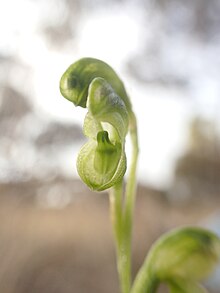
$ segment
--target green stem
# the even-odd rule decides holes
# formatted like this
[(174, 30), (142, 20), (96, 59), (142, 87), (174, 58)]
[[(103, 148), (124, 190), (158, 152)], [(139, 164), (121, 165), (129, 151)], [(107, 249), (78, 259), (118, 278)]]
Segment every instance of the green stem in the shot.
[(124, 248), (124, 244), (123, 235), (124, 237), (123, 228), (123, 223), (122, 219), (123, 215), (122, 200), (122, 182), (113, 187), (110, 191), (110, 208), (113, 227), (115, 239), (116, 247), (117, 263), (117, 267), (118, 271), (121, 290), (122, 293), (129, 293), (130, 287), (130, 269), (127, 265), (127, 258), (126, 253)]
[(116, 244), (117, 247), (116, 248), (118, 247), (121, 241), (121, 237), (122, 221), (122, 182), (119, 182), (119, 183), (110, 189), (110, 209), (111, 217)]
[(134, 114), (132, 112), (130, 130), (130, 134), (132, 146), (132, 158), (131, 163), (130, 170), (127, 182), (125, 200), (125, 211), (124, 220), (126, 228), (126, 236), (127, 234), (130, 239), (131, 237), (133, 218), (133, 212), (135, 203), (136, 195), (136, 172), (138, 155), (139, 151), (138, 140), (137, 129), (136, 118)]
[(122, 194), (123, 194), (122, 187), (122, 182), (112, 188), (110, 192), (110, 196), (111, 214), (115, 238), (116, 245), (117, 261), (117, 265), (121, 289), (121, 293), (129, 293), (131, 288), (131, 241), (132, 231), (133, 213), (136, 194), (136, 173), (138, 153), (138, 143), (137, 130), (136, 119), (133, 111), (130, 116), (130, 134), (132, 145), (132, 158), (131, 163), (130, 170), (127, 183), (124, 206), (122, 202), (123, 201)]
[(132, 146), (132, 156), (129, 174), (126, 187), (125, 200), (124, 210), (123, 225), (124, 239), (123, 237), (128, 262), (127, 266), (129, 267), (130, 271), (130, 277), (131, 275), (131, 252), (132, 248), (131, 247), (132, 239), (133, 217), (133, 213), (135, 204), (136, 194), (136, 176), (137, 162), (139, 150), (138, 143), (138, 138), (137, 129), (136, 118), (133, 112), (132, 113), (131, 117), (130, 130), (130, 135)]

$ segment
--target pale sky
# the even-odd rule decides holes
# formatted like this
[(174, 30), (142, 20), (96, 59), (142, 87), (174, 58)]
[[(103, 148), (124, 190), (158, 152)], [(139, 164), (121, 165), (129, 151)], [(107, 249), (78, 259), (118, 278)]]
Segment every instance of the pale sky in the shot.
[[(151, 85), (143, 85), (134, 80), (125, 69), (125, 62), (137, 53), (143, 45), (142, 38), (145, 29), (144, 39), (153, 38), (151, 29), (155, 24), (149, 24), (148, 32), (143, 26), (143, 11), (134, 4), (128, 4), (119, 10), (119, 4), (115, 4), (110, 11), (103, 8), (98, 9), (90, 13), (83, 14), (78, 26), (77, 45), (70, 42), (69, 46), (58, 50), (49, 46), (39, 29), (45, 22), (57, 20), (62, 21), (61, 15), (65, 16), (65, 10), (61, 1), (56, 1), (56, 5), (51, 10), (51, 1), (6, 0), (0, 2), (0, 53), (7, 55), (16, 53), (21, 61), (32, 69), (32, 75), (25, 85), (21, 84), (18, 72), (17, 80), (13, 80), (12, 83), (25, 90), (27, 95), (31, 90), (31, 97), (34, 101), (35, 107), (43, 110), (53, 118), (73, 121), (82, 124), (85, 113), (84, 109), (74, 108), (72, 104), (61, 98), (59, 91), (59, 79), (66, 68), (78, 58), (85, 56), (97, 57), (109, 63), (120, 75), (125, 82), (131, 97), (133, 105), (138, 117), (140, 141), (140, 155), (138, 171), (139, 177), (142, 182), (148, 183), (160, 186), (165, 186), (171, 182), (174, 163), (176, 158), (183, 152), (186, 145), (187, 124), (194, 112), (200, 111), (207, 115), (213, 115), (220, 91), (219, 82), (212, 77), (216, 76), (215, 68), (209, 68), (209, 62), (213, 61), (212, 56), (207, 56), (207, 61), (201, 60), (207, 53), (200, 50), (199, 44), (187, 45), (182, 40), (184, 48), (179, 48), (173, 39), (172, 54), (166, 57), (168, 65), (174, 68), (179, 66), (178, 62), (184, 59), (184, 52), (186, 48), (192, 50), (190, 57), (196, 60), (195, 65), (192, 69), (185, 68), (198, 77), (193, 79), (191, 91), (187, 91)], [(184, 69), (184, 61), (181, 65)]]

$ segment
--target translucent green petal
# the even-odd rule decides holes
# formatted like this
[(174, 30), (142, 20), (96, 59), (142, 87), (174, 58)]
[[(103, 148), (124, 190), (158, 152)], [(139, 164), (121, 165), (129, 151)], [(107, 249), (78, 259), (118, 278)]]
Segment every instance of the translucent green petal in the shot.
[(97, 133), (103, 130), (103, 128), (100, 122), (95, 119), (91, 114), (91, 113), (88, 112), (85, 117), (84, 122), (83, 129), (84, 135), (90, 138), (95, 139), (97, 138)]
[(116, 130), (120, 140), (124, 140), (128, 130), (128, 113), (125, 105), (122, 99), (118, 96), (110, 85), (102, 78), (95, 78), (91, 83), (89, 89), (89, 94), (87, 104), (88, 110), (95, 119), (99, 122), (106, 122), (113, 126), (114, 129)]
[[(81, 178), (91, 189), (99, 191), (107, 189), (114, 185), (122, 179), (126, 170), (126, 158), (124, 150), (121, 144), (113, 145), (106, 137), (106, 132), (98, 133), (98, 141), (93, 140), (89, 140), (82, 148), (79, 153), (77, 161), (77, 169), (79, 174)], [(100, 137), (105, 137), (101, 143), (100, 141)]]

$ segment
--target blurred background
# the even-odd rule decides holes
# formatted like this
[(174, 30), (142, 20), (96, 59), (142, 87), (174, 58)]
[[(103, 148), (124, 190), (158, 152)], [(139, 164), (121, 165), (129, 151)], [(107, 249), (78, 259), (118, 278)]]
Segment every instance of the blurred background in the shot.
[[(77, 108), (60, 96), (59, 79), (68, 66), (79, 58), (87, 56), (104, 60), (116, 70), (124, 82), (129, 93), (138, 119), (140, 142), (140, 156), (138, 170), (138, 196), (135, 217), (133, 250), (134, 275), (141, 264), (151, 244), (163, 233), (174, 227), (188, 224), (208, 227), (220, 235), (220, 64), (220, 0), (194, 0), (190, 1), (172, 0), (19, 0), (0, 1), (0, 202), (0, 293), (24, 293), (119, 292), (107, 194), (92, 193), (79, 181), (75, 166), (76, 156), (85, 139), (82, 134), (82, 125), (86, 110)], [(220, 293), (220, 267), (205, 284), (211, 293)], [(162, 287), (160, 292), (168, 292)], [(131, 149), (128, 141), (128, 154)]]

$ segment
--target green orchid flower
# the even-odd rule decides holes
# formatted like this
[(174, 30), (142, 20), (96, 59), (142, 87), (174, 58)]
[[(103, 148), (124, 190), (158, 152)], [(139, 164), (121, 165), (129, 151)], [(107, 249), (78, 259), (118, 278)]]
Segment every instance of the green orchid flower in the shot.
[[(88, 109), (84, 120), (83, 131), (88, 140), (80, 150), (77, 160), (77, 170), (82, 180), (89, 188), (99, 191), (109, 189), (110, 208), (116, 246), (117, 264), (121, 293), (155, 293), (160, 283), (165, 282), (169, 288), (171, 293), (203, 293), (207, 291), (198, 283), (209, 274), (218, 262), (220, 255), (220, 239), (211, 232), (198, 228), (184, 228), (175, 230), (161, 237), (153, 246), (138, 273), (133, 283), (131, 276), (131, 242), (133, 218), (133, 212), (136, 194), (136, 169), (139, 149), (136, 118), (124, 86), (121, 80), (113, 69), (103, 61), (92, 58), (83, 58), (69, 66), (63, 75), (60, 82), (60, 90), (63, 96), (75, 105)], [(129, 131), (131, 141), (132, 151), (130, 168), (125, 188), (122, 183), (127, 166), (125, 150), (126, 137)]]
[(125, 140), (128, 129), (128, 113), (125, 105), (122, 99), (117, 95), (109, 84), (102, 78), (95, 78), (91, 83), (89, 87), (87, 102), (88, 113), (86, 116), (84, 123), (84, 134), (90, 139), (82, 148), (79, 153), (77, 163), (77, 169), (81, 178), (91, 189), (100, 191), (110, 188), (122, 179), (126, 170)]
[(128, 131), (129, 117), (128, 111), (131, 110), (131, 105), (123, 84), (113, 69), (103, 61), (92, 58), (83, 58), (70, 66), (63, 75), (60, 82), (60, 89), (63, 96), (72, 102), (77, 106), (87, 107), (88, 111), (84, 121), (84, 134), (90, 139), (82, 148), (78, 156), (77, 165), (78, 172), (82, 180), (93, 190), (104, 190), (109, 188), (114, 185), (122, 179), (126, 170), (126, 157), (124, 149), (125, 143), (125, 137)]

